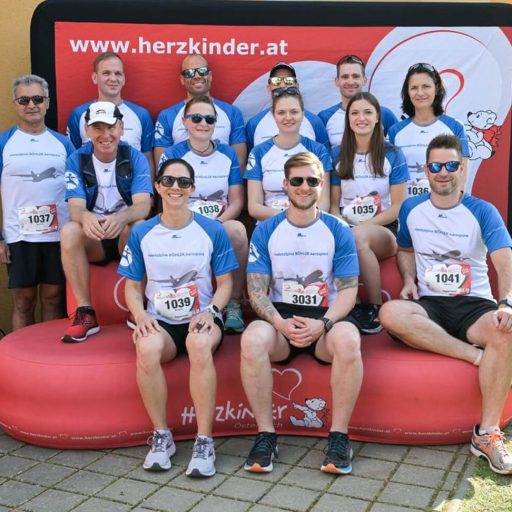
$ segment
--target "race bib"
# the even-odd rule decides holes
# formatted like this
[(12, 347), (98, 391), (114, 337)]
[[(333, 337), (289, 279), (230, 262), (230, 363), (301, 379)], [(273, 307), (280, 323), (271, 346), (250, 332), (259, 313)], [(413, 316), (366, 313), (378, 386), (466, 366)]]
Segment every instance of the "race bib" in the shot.
[(275, 209), (283, 211), (289, 208), (289, 202), (288, 197), (279, 197), (281, 198), (276, 198), (272, 200), (272, 202), (270, 206)]
[(18, 218), (20, 233), (25, 235), (38, 234), (46, 234), (58, 231), (59, 227), (58, 222), (57, 209), (56, 204), (49, 204), (51, 205), (33, 206), (29, 206), (18, 208)]
[(408, 195), (409, 197), (414, 196), (418, 196), (426, 193), (430, 193), (430, 188), (429, 184), (428, 179), (424, 178), (425, 179), (416, 179), (408, 183), (407, 187)]
[(227, 206), (225, 202), (221, 201), (197, 200), (192, 202), (189, 206), (191, 210), (195, 212), (213, 219), (216, 219), (224, 210)]
[(456, 295), (468, 295), (471, 290), (471, 268), (469, 264), (463, 263), (450, 264), (452, 265), (438, 264), (428, 267), (425, 273), (425, 281), (428, 288), (433, 292), (445, 295), (455, 296)]
[(296, 283), (284, 282), (282, 289), (282, 301), (289, 304), (322, 307), (328, 307), (328, 288), (326, 283), (313, 283), (306, 286)]
[(363, 197), (357, 197), (348, 205), (343, 208), (343, 216), (350, 225), (357, 225), (374, 217), (382, 212), (382, 202), (380, 196), (376, 193)]
[(192, 284), (185, 286), (166, 291), (160, 291), (155, 294), (154, 301), (156, 311), (159, 315), (174, 321), (179, 321), (189, 319), (200, 311), (200, 306), (197, 285)]

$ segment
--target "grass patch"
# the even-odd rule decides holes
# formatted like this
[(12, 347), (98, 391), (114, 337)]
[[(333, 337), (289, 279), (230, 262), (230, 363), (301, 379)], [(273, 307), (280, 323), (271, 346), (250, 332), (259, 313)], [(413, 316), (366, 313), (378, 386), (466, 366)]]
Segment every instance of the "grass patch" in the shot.
[[(469, 480), (471, 484), (466, 492), (460, 508), (458, 512), (511, 512), (512, 508), (512, 475), (507, 476), (498, 474), (493, 472), (485, 460), (479, 459), (475, 467), (474, 473)], [(505, 433), (507, 437), (507, 448), (512, 452), (512, 424), (505, 429)]]

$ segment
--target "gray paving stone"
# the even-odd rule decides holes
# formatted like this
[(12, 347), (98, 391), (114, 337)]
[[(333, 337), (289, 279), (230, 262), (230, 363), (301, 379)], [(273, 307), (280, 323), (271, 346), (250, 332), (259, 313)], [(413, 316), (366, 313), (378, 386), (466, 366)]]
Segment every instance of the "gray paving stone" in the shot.
[(1, 506), (0, 507), (0, 512), (10, 512), (11, 510), (11, 509)]
[(301, 459), (305, 456), (308, 451), (307, 447), (300, 446), (282, 445), (278, 444), (279, 448), (279, 454), (278, 461), (281, 463), (291, 464), (295, 464)]
[(54, 464), (40, 463), (18, 476), (19, 480), (46, 486), (52, 486), (74, 473), (77, 469), (56, 465)]
[(366, 501), (351, 498), (341, 497), (337, 495), (327, 493), (322, 496), (321, 497), (311, 510), (311, 512), (338, 512), (342, 511), (359, 512), (365, 512), (370, 503)]
[(278, 484), (268, 492), (260, 501), (260, 503), (288, 509), (295, 511), (306, 511), (316, 499), (318, 495), (316, 492), (306, 489), (299, 488), (286, 485)]
[(131, 506), (132, 505), (128, 505), (116, 502), (104, 500), (96, 498), (91, 498), (79, 505), (77, 508), (73, 509), (73, 512), (127, 512), (133, 510)]
[(170, 471), (161, 471), (157, 472), (153, 471), (147, 471), (143, 469), (142, 465), (139, 465), (132, 471), (125, 475), (126, 478), (144, 481), (160, 485), (164, 485), (174, 478), (176, 478), (179, 473), (183, 471), (183, 469), (177, 466), (173, 467)]
[(452, 471), (456, 471), (460, 472), (466, 463), (469, 458), (474, 456), (469, 453), (468, 449), (464, 449), (461, 454), (458, 455), (450, 469)]
[(385, 480), (389, 479), (391, 474), (395, 471), (397, 464), (396, 462), (385, 461), (360, 457), (358, 457), (353, 459), (353, 475), (363, 477)]
[(238, 500), (253, 502), (257, 502), (273, 485), (271, 482), (255, 481), (234, 477), (226, 479), (223, 483), (216, 488), (213, 493), (216, 495), (228, 498), (232, 498)]
[(323, 473), (317, 469), (310, 469), (295, 467), (290, 472), (285, 475), (281, 481), (282, 484), (297, 485), (297, 486), (319, 491), (326, 489), (332, 482), (335, 477)]
[(415, 507), (425, 509), (429, 503), (434, 493), (434, 490), (428, 488), (390, 482), (392, 483), (388, 483), (378, 498), (379, 502), (391, 503), (397, 505)]
[(115, 449), (115, 455), (122, 455), (131, 457), (136, 458), (144, 459), (150, 447), (146, 444), (141, 446), (121, 448)]
[(60, 489), (71, 492), (75, 492), (89, 495), (93, 495), (103, 489), (114, 481), (115, 477), (91, 472), (86, 470), (80, 470), (55, 486)]
[(282, 509), (263, 505), (258, 504), (253, 506), (250, 510), (250, 512), (273, 512), (282, 511)]
[(154, 484), (121, 478), (97, 494), (97, 497), (102, 497), (116, 500), (134, 505), (138, 503), (143, 499), (155, 491), (159, 487)]
[(449, 496), (449, 492), (445, 491), (441, 491), (436, 497), (432, 506), (432, 509), (436, 511), (442, 512), (447, 504)]
[(46, 448), (27, 444), (21, 447), (13, 453), (14, 455), (37, 460), (42, 461), (46, 461), (60, 452), (61, 450)]
[(231, 438), (226, 441), (217, 451), (220, 453), (246, 458), (249, 452), (253, 445), (255, 437), (249, 438)]
[(443, 451), (447, 451), (454, 452), (454, 453), (459, 451), (463, 445), (459, 444), (454, 444), (456, 445), (443, 445), (432, 447), (435, 449), (437, 449)]
[(427, 487), (436, 488), (440, 485), (443, 480), (446, 471), (440, 469), (420, 467), (407, 464), (401, 464), (393, 476), (392, 481), (408, 484), (423, 486)]
[(0, 458), (0, 476), (11, 477), (21, 473), (25, 471), (36, 464), (36, 462), (32, 460), (22, 458), (9, 455), (5, 455)]
[(301, 460), (297, 462), (297, 466), (310, 468), (314, 469), (319, 470), (323, 462), (325, 455), (323, 451), (315, 449), (309, 451)]
[(404, 460), (404, 462), (428, 467), (433, 468), (448, 469), (454, 457), (454, 453), (420, 447), (412, 447)]
[(191, 478), (186, 476), (184, 470), (182, 473), (172, 480), (169, 484), (169, 486), (183, 489), (205, 493), (209, 493), (225, 481), (228, 475), (218, 473), (209, 478)]
[(82, 468), (101, 458), (106, 454), (100, 451), (78, 450), (67, 450), (59, 453), (52, 458), (50, 462), (64, 465), (78, 468)]
[(50, 489), (39, 495), (23, 505), (23, 509), (32, 512), (69, 512), (86, 499), (86, 497), (57, 490)]
[(386, 504), (377, 503), (369, 510), (372, 512), (414, 512), (418, 511), (420, 512), (424, 512), (424, 510), (415, 508), (406, 508), (394, 505), (390, 505)]
[(329, 493), (333, 493), (366, 500), (372, 501), (376, 495), (383, 486), (383, 481), (379, 480), (375, 480), (368, 478), (362, 478), (352, 475), (348, 475), (346, 476), (337, 478), (329, 489)]
[(17, 506), (31, 499), (45, 490), (44, 487), (10, 480), (0, 485), (0, 504), (7, 506)]
[(108, 454), (97, 461), (87, 466), (87, 469), (91, 471), (95, 471), (116, 476), (122, 476), (126, 474), (142, 463), (142, 461), (137, 459), (123, 456), (119, 456), (115, 454)]
[(406, 454), (409, 449), (409, 446), (395, 445), (386, 445), (375, 443), (368, 443), (363, 446), (358, 455), (373, 458), (391, 461), (400, 461)]
[(292, 466), (286, 464), (282, 464), (274, 461), (273, 471), (269, 473), (257, 473), (245, 471), (243, 468), (235, 472), (234, 476), (242, 478), (265, 481), (276, 482), (280, 481), (286, 473), (287, 474), (292, 468)]
[[(173, 512), (186, 512), (194, 505), (203, 499), (204, 495), (180, 489), (172, 488), (162, 488), (142, 503), (141, 506), (162, 510), (171, 510), (171, 506)], [(209, 511), (212, 512), (213, 509)]]
[(318, 440), (318, 437), (294, 436), (279, 436), (278, 439), (279, 444), (286, 444), (306, 447), (310, 448), (317, 444)]
[(218, 473), (231, 474), (243, 467), (245, 462), (245, 458), (237, 457), (237, 456), (219, 453), (217, 451), (216, 456), (215, 466)]
[(8, 453), (17, 449), (25, 445), (24, 443), (13, 438), (7, 435), (2, 435), (0, 438), (0, 454)]
[(251, 504), (247, 502), (237, 501), (227, 499), (214, 496), (207, 496), (206, 498), (191, 509), (191, 512), (210, 512), (214, 511), (231, 512), (244, 512), (248, 510)]
[(443, 490), (450, 491), (454, 489), (456, 485), (459, 475), (459, 473), (455, 472), (450, 472), (446, 477), (445, 481), (442, 487)]

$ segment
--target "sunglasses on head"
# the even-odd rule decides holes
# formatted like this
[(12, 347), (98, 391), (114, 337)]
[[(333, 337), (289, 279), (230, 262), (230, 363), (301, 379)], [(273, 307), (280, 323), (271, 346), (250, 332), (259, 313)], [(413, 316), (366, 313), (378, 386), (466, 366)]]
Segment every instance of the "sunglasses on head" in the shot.
[(14, 101), (23, 106), (27, 106), (30, 102), (31, 101), (36, 105), (42, 104), (45, 101), (46, 97), (41, 95), (36, 95), (32, 96), (22, 96), (17, 98), (16, 97)]
[(217, 120), (217, 116), (215, 115), (210, 114), (206, 115), (196, 113), (194, 114), (187, 114), (184, 116), (186, 119), (190, 119), (194, 124), (199, 124), (204, 119), (207, 124), (209, 125), (213, 125)]
[(295, 96), (299, 96), (300, 92), (298, 88), (292, 86), (292, 87), (273, 89), (272, 94), (274, 98), (278, 98), (286, 94), (286, 95)]
[(282, 83), (289, 87), (290, 86), (295, 86), (298, 80), (294, 77), (282, 77), (274, 76), (269, 78), (268, 83), (274, 86), (278, 86)]
[(182, 177), (184, 176), (177, 177), (169, 175), (163, 175), (157, 179), (157, 183), (161, 184), (163, 186), (168, 188), (174, 186), (174, 183), (177, 182), (178, 187), (182, 189), (186, 189), (191, 187), (195, 183), (191, 177)]
[(292, 177), (288, 179), (289, 184), (294, 187), (298, 187), (302, 185), (305, 180), (307, 184), (307, 185), (312, 188), (317, 187), (319, 186), (321, 182), (321, 178), (315, 177), (309, 177), (305, 178), (296, 176), (297, 177)]
[(420, 70), (426, 70), (431, 72), (434, 73), (436, 72), (435, 67), (428, 63), (417, 63), (411, 66), (410, 65), (408, 72)]
[(181, 71), (181, 75), (186, 79), (190, 79), (194, 77), (196, 73), (200, 76), (203, 77), (207, 75), (210, 71), (208, 67), (206, 66), (201, 66), (203, 67), (196, 68), (192, 68), (186, 69)]
[(364, 69), (365, 65), (364, 62), (358, 57), (354, 55), (347, 55), (343, 57), (338, 61), (338, 66), (344, 64), (348, 63), (352, 64), (353, 63), (361, 65)]
[(430, 172), (436, 174), (440, 172), (444, 166), (448, 172), (455, 172), (459, 169), (461, 162), (457, 161), (449, 161), (444, 163), (440, 162), (432, 162), (427, 164), (427, 168), (428, 168)]

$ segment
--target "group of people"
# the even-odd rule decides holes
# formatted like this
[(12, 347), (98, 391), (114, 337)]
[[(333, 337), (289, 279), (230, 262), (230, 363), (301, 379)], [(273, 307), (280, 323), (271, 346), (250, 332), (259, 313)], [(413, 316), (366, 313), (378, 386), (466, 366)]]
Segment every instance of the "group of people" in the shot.
[[(364, 61), (352, 54), (339, 60), (335, 82), (341, 93), (340, 103), (316, 115), (306, 110), (294, 67), (281, 61), (270, 70), (268, 84), (272, 105), (245, 124), (237, 107), (210, 97), (212, 71), (203, 55), (192, 54), (183, 60), (179, 79), (186, 92), (185, 100), (160, 112), (154, 128), (148, 110), (120, 98), (126, 77), (120, 56), (107, 52), (94, 59), (92, 80), (98, 87), (98, 99), (77, 107), (70, 115), (67, 138), (44, 126), (50, 99), (47, 81), (34, 75), (21, 76), (13, 83), (13, 102), (20, 122), (0, 136), (0, 181), (3, 210), (0, 261), (8, 265), (8, 285), (13, 295), (13, 330), (33, 323), (38, 293), (42, 300), (42, 321), (62, 317), (62, 291), (66, 279), (76, 299), (77, 310), (61, 341), (79, 343), (100, 330), (89, 292), (89, 263), (103, 264), (120, 259), (119, 273), (126, 278), (125, 293), (137, 356), (137, 384), (155, 432), (143, 468), (155, 471), (170, 469), (175, 447), (167, 416), (167, 386), (161, 366), (184, 353), (190, 360), (190, 391), (197, 417), (197, 434), (187, 476), (208, 477), (216, 473), (212, 427), (216, 396), (215, 354), (227, 332), (241, 333), (241, 377), (259, 432), (244, 466), (247, 471), (270, 472), (279, 453), (272, 414), (272, 363), (287, 364), (299, 353), (308, 352), (321, 364), (331, 364), (332, 420), (322, 472), (349, 474), (353, 455), (348, 435), (349, 421), (362, 384), (361, 333), (374, 334), (385, 328), (396, 338), (411, 346), (457, 358), (478, 366), (482, 400), (482, 422), (474, 428), (471, 451), (487, 459), (494, 472), (512, 474), (512, 460), (499, 425), (512, 380), (512, 239), (495, 207), (465, 192), (468, 148), (462, 124), (442, 112), (445, 91), (439, 72), (427, 62), (410, 66), (401, 91), (405, 121), (400, 121), (371, 94), (362, 90), (366, 81)], [(400, 298), (382, 304), (379, 260), (395, 255), (404, 282)], [(257, 319), (245, 327), (240, 306), (245, 285)], [(498, 302), (491, 295), (486, 262), (487, 252), (498, 272)], [(245, 205), (256, 226), (251, 237), (240, 217)], [(366, 289), (367, 303), (361, 305), (358, 293), (360, 281)]]

